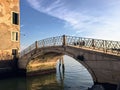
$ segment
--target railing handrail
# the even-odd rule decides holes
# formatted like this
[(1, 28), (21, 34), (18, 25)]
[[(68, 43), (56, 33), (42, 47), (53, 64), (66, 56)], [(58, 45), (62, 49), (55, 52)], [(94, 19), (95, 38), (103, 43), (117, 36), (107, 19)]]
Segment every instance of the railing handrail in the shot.
[(66, 47), (66, 45), (71, 46), (79, 46), (81, 49), (82, 47), (95, 49), (102, 50), (102, 51), (107, 53), (107, 51), (111, 51), (111, 53), (116, 53), (118, 55), (120, 51), (120, 41), (105, 40), (99, 39), (90, 38), (80, 37), (72, 36), (68, 36), (62, 35), (64, 36), (60, 36), (52, 37), (48, 38), (37, 41), (22, 51), (21, 50), (20, 57), (28, 53), (36, 48), (39, 48), (51, 46), (61, 46), (65, 45)]

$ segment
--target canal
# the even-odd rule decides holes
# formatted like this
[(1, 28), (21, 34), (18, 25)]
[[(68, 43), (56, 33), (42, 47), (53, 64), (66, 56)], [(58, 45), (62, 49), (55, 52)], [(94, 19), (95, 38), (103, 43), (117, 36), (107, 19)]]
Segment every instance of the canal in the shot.
[[(68, 56), (64, 56), (65, 71), (63, 74), (62, 70), (63, 69), (59, 70), (58, 65), (58, 63), (56, 67), (57, 71), (57, 72), (53, 74), (39, 76), (27, 77), (26, 78), (24, 77), (11, 78), (0, 80), (0, 90), (88, 90), (88, 88), (91, 88), (93, 85), (93, 81), (91, 76), (88, 72), (82, 65), (72, 58)], [(98, 89), (100, 90), (105, 90), (103, 89)], [(89, 90), (93, 90), (91, 89), (89, 89)], [(93, 89), (95, 90), (97, 90), (97, 89)]]

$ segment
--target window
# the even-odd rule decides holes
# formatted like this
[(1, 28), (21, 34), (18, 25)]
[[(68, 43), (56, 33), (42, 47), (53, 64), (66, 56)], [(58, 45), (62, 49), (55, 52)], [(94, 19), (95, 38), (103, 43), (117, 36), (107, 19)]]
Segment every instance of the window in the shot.
[(12, 49), (12, 55), (17, 55), (18, 54), (18, 50), (16, 49)]
[(12, 32), (12, 33), (11, 37), (12, 41), (18, 41), (18, 32)]
[(19, 23), (19, 17), (18, 13), (12, 12), (12, 23), (18, 25)]

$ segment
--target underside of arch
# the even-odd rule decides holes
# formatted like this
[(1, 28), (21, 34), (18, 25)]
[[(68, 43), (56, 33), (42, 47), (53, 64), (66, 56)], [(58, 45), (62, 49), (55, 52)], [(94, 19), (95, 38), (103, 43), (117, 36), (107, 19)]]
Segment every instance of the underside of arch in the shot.
[(28, 63), (26, 67), (27, 71), (27, 75), (30, 75), (28, 76), (35, 74), (44, 74), (54, 72), (56, 71), (56, 64), (57, 60), (61, 58), (63, 55), (64, 54), (52, 52), (49, 52), (41, 54), (36, 57), (31, 59)]
[(39, 72), (40, 73), (44, 71), (47, 71), (45, 73), (53, 70), (54, 72), (56, 70), (56, 66), (57, 60), (61, 58), (62, 57), (64, 56), (62, 55), (67, 55), (73, 58), (83, 65), (88, 71), (94, 80), (95, 82), (96, 80), (96, 79), (93, 72), (92, 71), (90, 67), (86, 64), (84, 64), (86, 63), (79, 60), (77, 60), (77, 59), (74, 54), (75, 53), (65, 52), (56, 51), (52, 50), (54, 51), (43, 51), (45, 52), (36, 56), (38, 57), (33, 58), (32, 57), (26, 67), (27, 71), (27, 75), (30, 75), (31, 73), (31, 72), (35, 74), (34, 72)]
[[(62, 57), (63, 55), (67, 55), (73, 58), (82, 64), (88, 71), (92, 77), (95, 82), (96, 80), (96, 78), (93, 71), (92, 70), (84, 61), (78, 60), (77, 55), (75, 55), (79, 52), (78, 51), (74, 51), (70, 48), (62, 47), (49, 47), (47, 48), (43, 48), (36, 51), (30, 52), (32, 53), (27, 53), (29, 54), (25, 56), (21, 62), (21, 67), (23, 64), (23, 68), (27, 70), (27, 73), (28, 75), (31, 74), (30, 72), (32, 72), (34, 74), (35, 74), (34, 72), (41, 72), (46, 70), (50, 71), (48, 70), (56, 70), (56, 61)], [(35, 52), (35, 54), (33, 53)], [(31, 58), (28, 58), (29, 57)], [(25, 62), (22, 62), (23, 61)]]

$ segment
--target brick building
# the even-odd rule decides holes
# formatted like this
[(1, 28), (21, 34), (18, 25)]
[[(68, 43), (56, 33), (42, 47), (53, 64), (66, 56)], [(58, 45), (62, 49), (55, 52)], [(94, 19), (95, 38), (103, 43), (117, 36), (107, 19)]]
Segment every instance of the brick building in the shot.
[(0, 0), (0, 60), (7, 60), (12, 59), (14, 55), (18, 53), (20, 49), (20, 13), (19, 0)]

